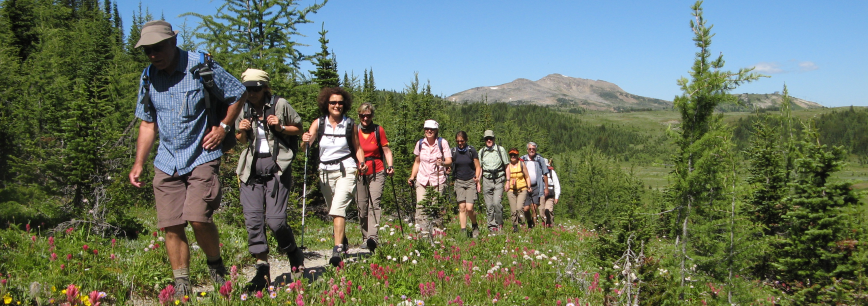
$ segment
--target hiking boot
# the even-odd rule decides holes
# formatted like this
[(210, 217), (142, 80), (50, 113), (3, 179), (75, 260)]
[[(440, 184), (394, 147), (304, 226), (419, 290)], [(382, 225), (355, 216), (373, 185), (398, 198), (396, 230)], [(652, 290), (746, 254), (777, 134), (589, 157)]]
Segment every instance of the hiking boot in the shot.
[(369, 238), (364, 245), (366, 248), (370, 250), (370, 251), (372, 255), (375, 251), (378, 245), (376, 241), (373, 239), (371, 239)]
[(517, 225), (513, 225), (513, 233), (517, 233), (519, 230)]
[[(291, 269), (301, 270), (304, 265), (304, 258), (305, 260), (304, 254), (301, 248), (296, 247), (292, 252), (287, 252), (287, 256), (290, 262)], [(295, 272), (297, 271), (292, 271)]]
[(346, 254), (347, 254), (349, 250), (348, 239), (345, 235), (342, 241), (342, 245), (343, 253)]
[(188, 297), (192, 296), (192, 290), (191, 292), (192, 287), (189, 278), (186, 277), (174, 278), (174, 285), (175, 293), (173, 298), (176, 300), (183, 301), (185, 296)]
[(341, 265), (342, 259), (343, 249), (342, 245), (338, 245), (340, 246), (334, 246), (331, 258), (330, 257), (329, 262), (332, 266), (337, 267)]
[(479, 236), (479, 230), (478, 226), (473, 226), (470, 238), (475, 238)]
[(268, 263), (264, 264), (255, 264), (256, 273), (254, 277), (249, 281), (246, 288), (248, 292), (255, 292), (260, 291), (264, 289), (269, 286), (270, 282), (270, 267)]
[(226, 282), (225, 279), (227, 272), (223, 262), (222, 258), (213, 263), (209, 262), (207, 263), (209, 272), (209, 276), (214, 284), (214, 291), (218, 290)]

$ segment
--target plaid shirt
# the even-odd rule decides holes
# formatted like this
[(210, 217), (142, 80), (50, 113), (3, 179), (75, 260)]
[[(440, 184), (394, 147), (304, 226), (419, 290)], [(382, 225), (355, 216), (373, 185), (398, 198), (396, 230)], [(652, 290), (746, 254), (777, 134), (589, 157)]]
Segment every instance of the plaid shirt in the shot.
[[(157, 113), (156, 119), (159, 137), (158, 151), (154, 161), (155, 167), (168, 174), (184, 175), (191, 172), (197, 166), (216, 159), (223, 155), (219, 147), (213, 150), (206, 150), (201, 146), (207, 129), (207, 122), (203, 92), (204, 88), (201, 82), (188, 70), (199, 64), (199, 54), (178, 49), (179, 58), (178, 64), (170, 75), (151, 66), (148, 66), (151, 86), (149, 90), (150, 100)], [(242, 83), (214, 62), (213, 67), (215, 84), (224, 91), (226, 100), (233, 104), (246, 90)], [(135, 115), (143, 121), (154, 122), (153, 113), (141, 102), (145, 91), (140, 84)], [(217, 99), (212, 98), (212, 103), (217, 103)], [(230, 133), (226, 137), (234, 137)]]

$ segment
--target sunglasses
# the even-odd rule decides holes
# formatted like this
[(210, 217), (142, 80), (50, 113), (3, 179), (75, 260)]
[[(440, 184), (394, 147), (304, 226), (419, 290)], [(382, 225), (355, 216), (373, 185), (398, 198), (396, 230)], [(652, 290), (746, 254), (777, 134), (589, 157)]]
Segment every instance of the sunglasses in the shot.
[(248, 92), (257, 93), (263, 90), (264, 87), (262, 86), (247, 86), (246, 88)]
[(493, 138), (492, 138), (488, 137), (490, 138), (486, 138), (483, 140), (488, 141), (492, 141), (495, 139)]
[(359, 114), (359, 117), (362, 118), (371, 118), (374, 116), (371, 114)]
[(153, 53), (158, 53), (163, 51), (165, 47), (163, 44), (157, 44), (159, 45), (149, 46), (145, 46), (142, 48), (144, 53), (147, 55), (151, 55)]
[(329, 101), (328, 104), (333, 106), (338, 105), (343, 103), (343, 101)]
[(529, 148), (526, 150), (531, 151), (536, 151), (536, 148)]

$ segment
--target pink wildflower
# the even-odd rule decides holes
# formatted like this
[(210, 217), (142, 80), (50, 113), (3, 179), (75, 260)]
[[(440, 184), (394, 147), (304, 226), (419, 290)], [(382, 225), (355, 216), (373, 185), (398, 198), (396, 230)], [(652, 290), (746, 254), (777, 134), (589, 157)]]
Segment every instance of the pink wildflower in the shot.
[(116, 255), (114, 254), (110, 254), (110, 259), (113, 260), (117, 259)]
[(55, 241), (54, 242), (54, 238), (52, 235), (50, 238), (49, 236), (48, 242), (49, 240), (49, 245), (52, 246), (53, 246)]
[(61, 264), (60, 268), (61, 270), (65, 269), (65, 264)]
[(97, 249), (93, 249), (93, 253), (94, 255), (98, 255), (98, 250)]
[(37, 238), (34, 234), (32, 237), (31, 235), (31, 238), (32, 242), (36, 242)]
[(71, 234), (74, 230), (74, 229), (75, 228), (71, 227), (67, 229), (66, 232), (67, 235)]
[(115, 247), (116, 243), (116, 239), (114, 238), (112, 239), (111, 240), (111, 246), (114, 247)]
[(256, 292), (255, 297), (258, 299), (260, 299), (264, 297), (263, 291), (261, 290)]
[(161, 305), (167, 305), (171, 303), (172, 301), (176, 292), (174, 286), (170, 284), (159, 293), (158, 298), (160, 302)]
[(158, 233), (155, 231), (152, 233), (153, 237), (158, 237)]
[(50, 261), (54, 261), (57, 260), (57, 254), (55, 253), (51, 253), (50, 257)]
[(76, 288), (74, 284), (70, 284), (67, 288), (67, 292), (66, 293), (68, 301), (68, 302), (73, 303), (75, 302), (79, 294), (78, 295), (79, 292), (77, 288)]
[(230, 269), (230, 275), (233, 282), (234, 282), (237, 280), (238, 276), (238, 269), (237, 265), (233, 265)]
[(219, 288), (219, 292), (223, 297), (227, 299), (229, 298), (232, 291), (232, 285), (231, 281), (227, 281)]
[(87, 251), (89, 248), (87, 244), (85, 244), (82, 246), (83, 250)]
[(29, 223), (25, 225), (26, 232), (30, 232), (31, 227)]
[(89, 298), (91, 302), (92, 303), (97, 304), (99, 301), (101, 297), (100, 293), (97, 291), (93, 291), (89, 294)]
[(304, 300), (302, 294), (298, 294), (296, 300), (296, 302), (297, 306), (304, 306)]
[(67, 254), (66, 256), (67, 260), (71, 260), (72, 258), (72, 254)]

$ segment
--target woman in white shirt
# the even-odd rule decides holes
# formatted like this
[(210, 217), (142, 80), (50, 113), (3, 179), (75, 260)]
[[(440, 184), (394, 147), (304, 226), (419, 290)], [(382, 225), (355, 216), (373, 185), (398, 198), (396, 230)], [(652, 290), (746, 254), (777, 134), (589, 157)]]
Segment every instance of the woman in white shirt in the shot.
[(359, 145), (353, 120), (345, 115), (350, 109), (352, 105), (352, 99), (349, 93), (338, 87), (323, 88), (316, 100), (323, 116), (312, 122), (309, 131), (302, 134), (302, 141), (308, 145), (312, 145), (315, 141), (319, 143), (320, 161), (319, 168), (320, 186), (326, 201), (330, 206), (329, 215), (333, 217), (334, 227), (334, 245), (332, 255), (329, 261), (333, 266), (339, 266), (342, 262), (342, 254), (346, 252), (348, 247), (345, 232), (346, 211), (355, 194), (356, 184), (355, 176), (358, 168), (358, 161), (364, 160), (364, 154)]

